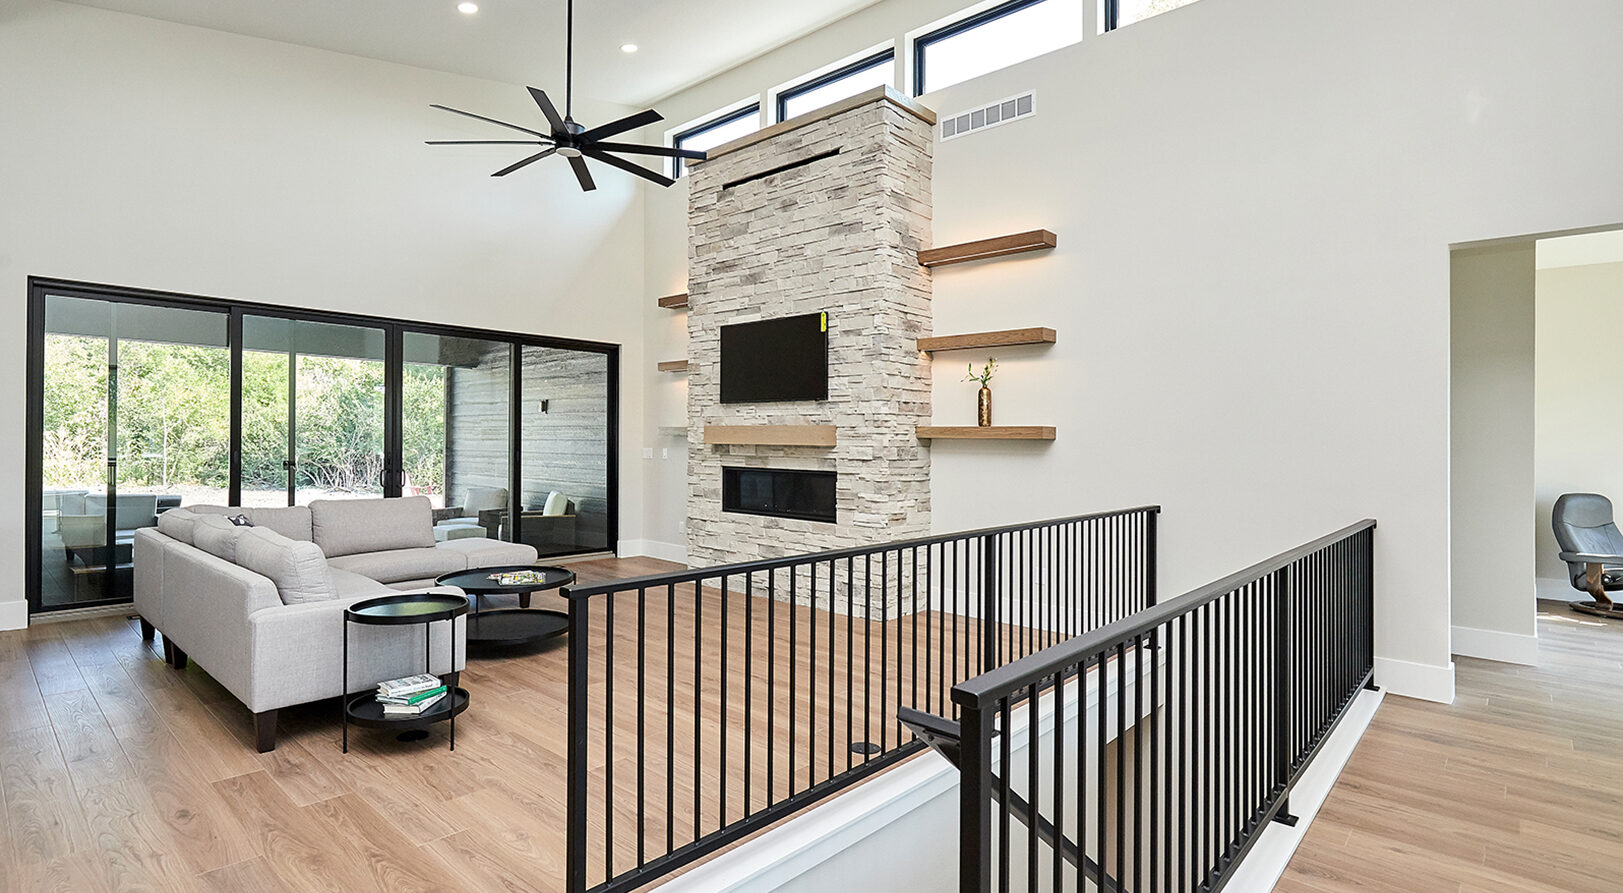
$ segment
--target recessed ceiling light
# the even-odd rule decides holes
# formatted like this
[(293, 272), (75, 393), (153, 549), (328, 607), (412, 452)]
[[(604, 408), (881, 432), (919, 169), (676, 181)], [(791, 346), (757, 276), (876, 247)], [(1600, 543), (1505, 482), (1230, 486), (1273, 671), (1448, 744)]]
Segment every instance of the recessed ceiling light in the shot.
[(639, 48), (637, 44), (633, 43), (625, 43), (620, 46), (621, 52), (629, 54), (637, 52)]
[(457, 5), (458, 11), (464, 14), (474, 14), (478, 12), (479, 7), (476, 3), (470, 2), (462, 2)]

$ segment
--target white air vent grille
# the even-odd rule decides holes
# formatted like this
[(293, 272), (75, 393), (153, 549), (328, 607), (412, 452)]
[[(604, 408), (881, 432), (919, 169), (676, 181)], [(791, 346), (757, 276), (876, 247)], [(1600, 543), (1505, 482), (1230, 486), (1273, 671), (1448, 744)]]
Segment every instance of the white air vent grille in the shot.
[(1032, 116), (1035, 112), (1035, 92), (1031, 91), (988, 105), (940, 119), (940, 136), (942, 140), (953, 139), (967, 134)]

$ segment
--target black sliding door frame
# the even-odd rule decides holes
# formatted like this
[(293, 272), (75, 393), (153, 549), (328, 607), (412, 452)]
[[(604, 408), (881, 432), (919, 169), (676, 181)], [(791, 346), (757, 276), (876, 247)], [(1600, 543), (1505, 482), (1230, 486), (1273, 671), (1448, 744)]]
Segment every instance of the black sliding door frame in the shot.
[[(515, 541), (522, 502), (522, 423), (523, 419), (522, 354), (525, 346), (603, 354), (607, 363), (606, 488), (607, 541), (602, 549), (590, 548), (554, 557), (614, 550), (618, 542), (619, 519), (620, 345), (610, 343), (302, 308), (32, 276), (28, 280), (28, 328), (26, 385), (25, 588), (31, 614), (130, 602), (122, 597), (47, 606), (43, 602), (42, 577), (43, 454), (45, 327), (45, 303), (48, 295), (217, 313), (225, 317), (229, 354), (229, 503), (241, 504), (243, 413), (242, 387), (243, 319), (248, 315), (381, 329), (385, 338), (384, 451), (383, 496), (393, 498), (402, 494), (405, 474), (403, 409), (404, 340), (407, 333), (483, 340), (508, 344), (510, 356), (509, 457), (509, 516)], [(109, 509), (109, 544), (115, 518)]]

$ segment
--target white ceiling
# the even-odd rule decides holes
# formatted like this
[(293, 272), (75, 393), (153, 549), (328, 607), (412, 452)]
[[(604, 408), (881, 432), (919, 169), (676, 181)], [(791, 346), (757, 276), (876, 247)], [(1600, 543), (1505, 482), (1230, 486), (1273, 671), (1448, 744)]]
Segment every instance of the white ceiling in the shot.
[[(563, 104), (566, 0), (478, 0), (479, 13), (467, 16), (456, 11), (457, 0), (69, 0), (86, 5), (393, 62), (546, 89)], [(576, 4), (575, 84), (577, 95), (628, 105), (642, 105), (718, 73), (872, 4), (878, 0), (697, 0), (582, 0)], [(639, 45), (637, 54), (623, 54), (619, 48), (625, 42)]]

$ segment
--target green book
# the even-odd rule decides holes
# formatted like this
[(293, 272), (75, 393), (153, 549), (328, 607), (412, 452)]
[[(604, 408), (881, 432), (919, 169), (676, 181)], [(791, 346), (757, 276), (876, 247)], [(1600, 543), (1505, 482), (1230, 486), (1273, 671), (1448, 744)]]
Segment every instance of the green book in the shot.
[(449, 688), (442, 684), (436, 688), (402, 697), (391, 698), (382, 696), (377, 697), (379, 702), (406, 705), (414, 705), (447, 692)]

